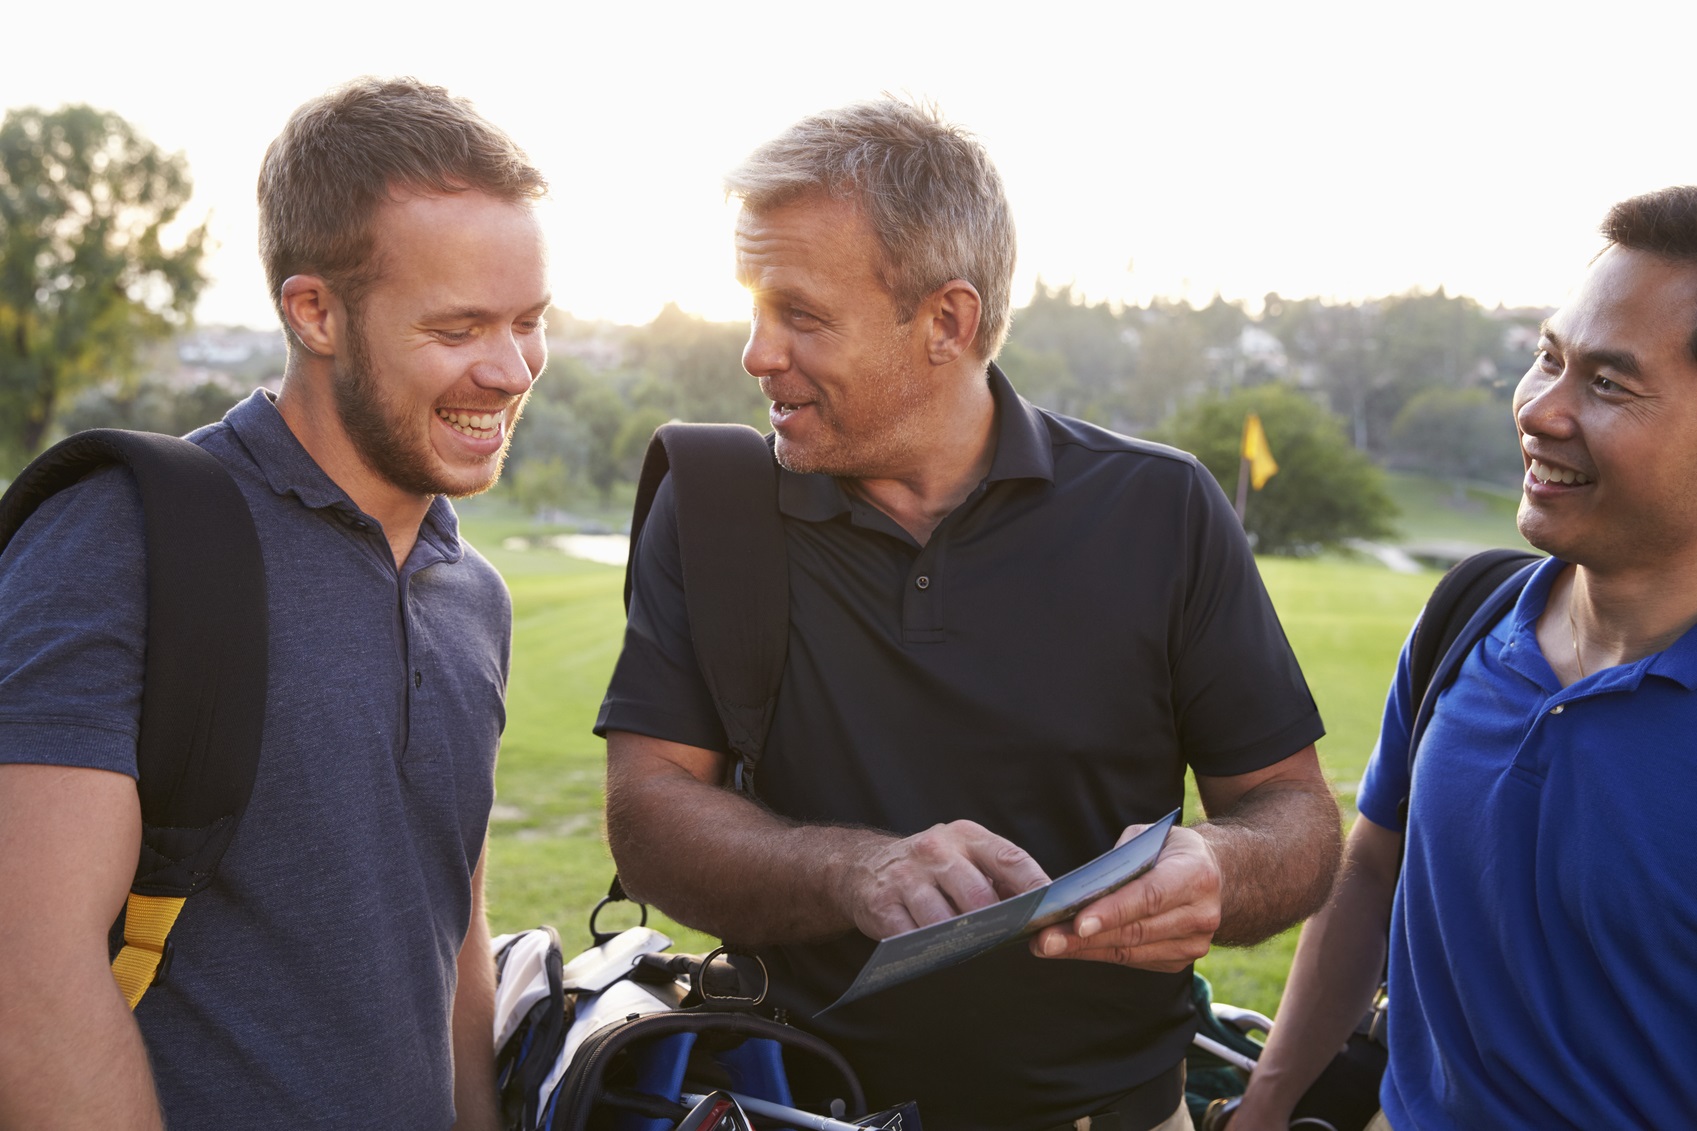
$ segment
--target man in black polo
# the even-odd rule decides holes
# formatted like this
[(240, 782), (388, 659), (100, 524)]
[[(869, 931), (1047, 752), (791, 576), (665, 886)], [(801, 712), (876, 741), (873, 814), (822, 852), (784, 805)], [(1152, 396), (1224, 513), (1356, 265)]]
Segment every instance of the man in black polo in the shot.
[[(1184, 1128), (1181, 1061), (1194, 1025), (1188, 1003), (1190, 964), (1214, 942), (1253, 943), (1314, 910), (1327, 894), (1338, 851), (1339, 815), (1314, 757), (1322, 726), (1223, 493), (1193, 458), (1032, 408), (991, 362), (1008, 326), (1014, 234), (998, 176), (978, 143), (925, 109), (886, 99), (807, 119), (756, 152), (728, 181), (743, 206), (736, 233), (739, 276), (755, 299), (744, 364), (770, 400), (790, 575), (791, 626), (784, 680), (753, 804), (722, 786), (728, 749), (689, 640), (669, 485), (663, 485), (639, 546), (627, 639), (596, 729), (609, 739), (608, 832), (626, 887), (684, 922), (761, 950), (778, 1006), (846, 1051), (876, 1106), (917, 1098), (928, 1129), (1052, 1126)], [(814, 1016), (842, 992), (878, 939), (1010, 896), (1079, 865), (1180, 803), (1188, 764), (1210, 821), (1174, 830), (1154, 871), (1031, 941)]]

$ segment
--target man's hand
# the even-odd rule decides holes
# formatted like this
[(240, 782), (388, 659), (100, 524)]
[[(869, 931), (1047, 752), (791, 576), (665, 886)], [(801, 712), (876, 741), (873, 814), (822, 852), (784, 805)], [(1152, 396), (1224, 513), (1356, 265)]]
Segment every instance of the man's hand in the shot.
[(1049, 882), (1043, 870), (1022, 848), (972, 822), (963, 820), (939, 825), (909, 837), (872, 842), (846, 873), (843, 899), (857, 928), (870, 938), (881, 939), (987, 906)]
[[(1044, 930), (1030, 944), (1038, 956), (1093, 959), (1166, 972), (1178, 971), (1207, 952), (1212, 944), (1251, 945), (1279, 932), (1324, 905), (1337, 869), (1341, 844), (1337, 805), (1320, 771), (1312, 745), (1268, 767), (1247, 774), (1225, 777), (1197, 776), (1198, 793), (1211, 820), (1192, 828), (1174, 827), (1153, 870), (1082, 910), (1071, 923)], [(1122, 842), (1146, 826), (1134, 826), (1121, 837)]]
[(607, 834), (624, 889), (633, 897), (658, 907), (680, 923), (748, 946), (826, 938), (854, 929), (879, 939), (993, 903), (1047, 881), (1044, 871), (1018, 846), (967, 820), (940, 825), (905, 838), (870, 828), (801, 825), (784, 819), (721, 786), (725, 757), (714, 752), (623, 731), (608, 734)]
[[(1080, 910), (1071, 922), (1044, 929), (1032, 940), (1031, 951), (1041, 957), (1080, 958), (1166, 972), (1178, 972), (1207, 953), (1221, 919), (1221, 869), (1210, 844), (1193, 829), (1174, 826), (1153, 868), (1138, 878)], [(1123, 844), (1149, 825), (1129, 826), (1117, 842)]]

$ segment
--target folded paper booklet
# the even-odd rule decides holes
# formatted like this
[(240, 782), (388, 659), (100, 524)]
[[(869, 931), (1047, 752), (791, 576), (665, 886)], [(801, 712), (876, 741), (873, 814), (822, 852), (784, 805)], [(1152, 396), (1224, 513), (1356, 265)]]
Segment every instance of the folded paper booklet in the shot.
[(1124, 885), (1152, 867), (1180, 811), (1174, 810), (1129, 841), (1049, 883), (993, 905), (882, 940), (848, 989), (826, 1010), (833, 1009), (864, 996), (963, 961), (1067, 919), (1092, 902)]

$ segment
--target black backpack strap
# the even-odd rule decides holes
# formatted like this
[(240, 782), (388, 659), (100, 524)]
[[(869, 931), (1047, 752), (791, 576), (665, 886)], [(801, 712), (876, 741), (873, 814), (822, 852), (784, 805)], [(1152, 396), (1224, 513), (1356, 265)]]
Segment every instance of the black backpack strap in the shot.
[(631, 557), (625, 581), (625, 603), (629, 606), (638, 538), (661, 482), (671, 473), (688, 616), (697, 660), (736, 759), (731, 784), (752, 797), (754, 775), (770, 728), (787, 650), (789, 613), (787, 554), (777, 500), (778, 471), (771, 448), (761, 433), (745, 425), (672, 423), (657, 429), (644, 460), (632, 522)]
[(1511, 576), (1528, 563), (1541, 560), (1541, 555), (1521, 550), (1501, 548), (1483, 551), (1467, 557), (1450, 568), (1435, 587), (1415, 628), (1410, 647), (1410, 672), (1416, 704), (1423, 699), (1438, 663), (1448, 652), (1478, 608)]
[(1474, 644), (1485, 635), (1519, 595), (1536, 564), (1544, 560), (1542, 555), (1516, 549), (1493, 549), (1474, 554), (1453, 566), (1437, 584), (1416, 626), (1410, 644), (1411, 703), (1417, 704), (1407, 757), (1411, 781), (1415, 755), (1438, 696), (1451, 679)]
[(125, 989), (133, 1004), (162, 971), (166, 935), (184, 899), (208, 886), (248, 801), (257, 772), (267, 681), (267, 607), (262, 555), (249, 508), (230, 474), (213, 456), (186, 440), (155, 434), (99, 429), (76, 434), (43, 453), (22, 472), (0, 501), (0, 553), (30, 514), (47, 498), (103, 466), (122, 463), (133, 472), (143, 501), (148, 585), (145, 665), (137, 759), (143, 842), (126, 918), (126, 946), (114, 965), (121, 982), (141, 980)]

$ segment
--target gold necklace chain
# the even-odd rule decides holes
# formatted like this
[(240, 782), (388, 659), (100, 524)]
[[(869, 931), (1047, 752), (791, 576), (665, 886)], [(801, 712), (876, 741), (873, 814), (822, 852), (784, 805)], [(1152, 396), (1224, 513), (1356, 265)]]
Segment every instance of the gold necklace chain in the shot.
[(1567, 612), (1570, 628), (1570, 638), (1576, 663), (1581, 679), (1586, 678), (1586, 673), (1577, 639), (1577, 630), (1573, 610), (1575, 595), (1572, 588), (1570, 588)]

